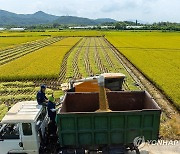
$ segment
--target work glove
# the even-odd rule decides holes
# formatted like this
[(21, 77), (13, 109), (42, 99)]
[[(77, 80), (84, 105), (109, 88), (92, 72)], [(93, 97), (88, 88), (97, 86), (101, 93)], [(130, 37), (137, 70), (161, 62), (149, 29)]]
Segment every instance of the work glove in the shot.
[(57, 112), (55, 111), (59, 110), (60, 107), (59, 107), (55, 109), (51, 109), (52, 112)]
[(56, 109), (51, 109), (52, 112), (56, 112)]

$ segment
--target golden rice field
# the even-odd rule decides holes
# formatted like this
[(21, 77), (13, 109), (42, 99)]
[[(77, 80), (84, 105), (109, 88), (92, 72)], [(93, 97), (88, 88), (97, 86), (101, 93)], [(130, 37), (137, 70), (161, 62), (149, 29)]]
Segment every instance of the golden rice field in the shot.
[(171, 99), (178, 108), (180, 108), (180, 33), (156, 32), (106, 32), (105, 34), (107, 39), (124, 55), (140, 70), (154, 83)]
[(0, 80), (3, 81), (15, 80), (36, 79), (40, 79), (57, 78), (59, 75), (60, 71), (60, 67), (65, 54), (82, 38), (78, 37), (68, 37), (70, 38), (65, 38), (62, 40), (56, 43), (50, 45), (41, 49), (35, 51), (27, 55), (14, 60), (6, 64), (0, 66)]
[[(79, 31), (69, 30), (67, 31), (57, 31), (35, 32), (1, 32), (0, 35), (0, 115), (0, 121), (8, 110), (8, 106), (12, 106), (16, 102), (24, 100), (35, 100), (35, 96), (40, 84), (44, 83), (48, 86), (47, 95), (52, 93), (53, 89), (57, 99), (61, 95), (60, 84), (65, 81), (68, 81), (70, 77), (78, 78), (98, 74), (104, 72), (121, 72), (128, 76), (124, 85), (124, 89), (133, 90), (139, 90), (141, 88), (122, 64), (118, 56), (118, 52), (115, 53), (111, 46), (106, 42), (105, 38), (112, 44), (150, 80), (170, 98), (179, 109), (180, 105), (180, 37), (180, 33), (170, 32), (144, 32), (130, 31), (126, 32), (108, 31)], [(161, 122), (160, 135), (164, 137), (178, 139), (179, 127), (177, 118), (167, 118), (165, 111), (162, 112)]]
[[(22, 43), (28, 42), (48, 36), (100, 36), (105, 35), (105, 37), (141, 71), (165, 93), (175, 104), (179, 109), (180, 103), (180, 75), (179, 71), (180, 65), (180, 33), (168, 32), (136, 32), (131, 31), (125, 32), (107, 31), (109, 32), (97, 31), (81, 31), (69, 30), (67, 31), (57, 31), (35, 32), (4, 32), (0, 33), (0, 36), (8, 36), (6, 37), (0, 37), (0, 48), (5, 46), (14, 45)], [(13, 60), (6, 64), (0, 66), (0, 80), (6, 81), (7, 80), (32, 79), (52, 78), (56, 78), (59, 74), (61, 62), (66, 52), (69, 51), (72, 46), (77, 43), (80, 38), (72, 37), (74, 38), (67, 38), (63, 40), (40, 49), (25, 56)], [(94, 63), (91, 53), (88, 59)], [(103, 61), (103, 65), (109, 67), (106, 61)], [(83, 55), (80, 54), (81, 59), (83, 63)], [(72, 54), (69, 58), (73, 59)], [(79, 67), (80, 67), (81, 63), (78, 63)], [(56, 59), (52, 59), (53, 56)], [(70, 63), (68, 61), (68, 66)], [(97, 67), (92, 67), (95, 69)], [(110, 70), (112, 68), (107, 68)], [(88, 72), (83, 72), (86, 74)], [(88, 50), (91, 51), (91, 48)]]
[(56, 30), (52, 31), (54, 30), (48, 30), (50, 31), (40, 32), (42, 31), (36, 32), (28, 32), (30, 31), (24, 32), (11, 32), (7, 31), (0, 33), (0, 36), (16, 37), (20, 36), (18, 37), (35, 37), (39, 36), (37, 37), (44, 36), (76, 36), (74, 37), (79, 36), (102, 36), (102, 32), (101, 31), (89, 30), (62, 30), (60, 31)]
[(36, 36), (24, 37), (1, 37), (1, 32), (0, 35), (0, 49), (8, 47), (13, 47), (14, 45), (18, 45), (22, 43), (26, 43), (32, 41), (40, 39), (42, 39), (45, 37), (43, 36), (38, 36), (40, 37)]

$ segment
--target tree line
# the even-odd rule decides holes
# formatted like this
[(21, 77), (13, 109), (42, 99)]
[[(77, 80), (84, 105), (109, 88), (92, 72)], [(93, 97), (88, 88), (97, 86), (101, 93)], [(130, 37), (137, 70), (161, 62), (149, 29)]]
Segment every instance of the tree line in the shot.
[[(101, 28), (101, 26), (114, 26), (114, 28), (111, 27), (106, 29), (126, 30), (154, 30), (171, 31), (180, 31), (180, 23), (163, 22), (159, 22), (151, 24), (144, 24), (136, 22), (128, 21), (119, 21), (121, 22), (111, 23), (104, 23), (100, 25), (96, 26), (90, 29), (96, 29), (100, 30)], [(83, 25), (65, 25), (57, 23), (52, 23), (54, 24), (45, 24), (33, 25), (23, 26), (28, 30), (38, 30), (43, 31), (49, 29), (56, 29), (60, 30), (67, 29), (71, 26), (85, 26)], [(9, 28), (16, 27), (18, 26), (10, 25), (5, 27), (8, 29)]]

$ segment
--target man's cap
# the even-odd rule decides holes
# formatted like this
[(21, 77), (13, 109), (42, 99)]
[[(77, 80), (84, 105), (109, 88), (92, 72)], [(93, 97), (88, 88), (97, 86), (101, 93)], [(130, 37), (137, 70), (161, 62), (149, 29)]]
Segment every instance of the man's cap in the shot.
[(46, 85), (42, 84), (41, 87), (41, 89), (46, 89)]

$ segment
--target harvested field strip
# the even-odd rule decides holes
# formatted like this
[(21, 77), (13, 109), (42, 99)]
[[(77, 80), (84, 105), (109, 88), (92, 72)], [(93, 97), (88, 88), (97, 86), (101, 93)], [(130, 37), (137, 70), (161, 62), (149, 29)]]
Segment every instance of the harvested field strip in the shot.
[(89, 57), (90, 66), (94, 75), (99, 74), (100, 74), (100, 71), (95, 61), (94, 50), (95, 52), (95, 47), (91, 47), (94, 46), (94, 38), (91, 38), (90, 46), (88, 46), (89, 50), (88, 59)]
[[(66, 38), (52, 45), (50, 45), (46, 47), (31, 53), (8, 63), (0, 66), (0, 79), (1, 81), (20, 80), (30, 80), (43, 79), (58, 78), (59, 76), (60, 67), (63, 60), (64, 56), (73, 46), (75, 44), (81, 39), (79, 38), (72, 37), (70, 38)], [(17, 67), (12, 67), (15, 66)]]
[(30, 42), (27, 42), (23, 44), (15, 46), (15, 47), (8, 48), (3, 50), (0, 50), (0, 55), (2, 56), (4, 54), (10, 53), (14, 51), (15, 48), (16, 50), (16, 48), (20, 50), (21, 49), (31, 46), (33, 47), (34, 46), (39, 44), (40, 45), (44, 43), (44, 44), (51, 43), (51, 42), (56, 40), (56, 38), (58, 42), (60, 40), (58, 39), (62, 37), (54, 37), (55, 38), (51, 37), (49, 38), (47, 38), (42, 40), (38, 40)]
[(114, 67), (113, 61), (112, 61), (110, 56), (109, 55), (108, 50), (107, 52), (105, 44), (102, 39), (99, 38), (98, 41), (99, 39), (99, 44), (101, 48), (101, 50), (102, 50), (106, 60), (110, 68), (110, 72)]
[[(14, 48), (17, 44), (17, 46), (23, 43), (27, 43), (32, 41), (39, 40), (45, 38), (44, 36), (36, 36), (20, 37), (8, 37), (0, 36), (0, 50), (6, 50), (4, 49)], [(1, 32), (0, 35), (2, 34)]]
[(72, 77), (77, 78), (83, 77), (82, 76), (82, 75), (79, 70), (78, 64), (79, 56), (81, 52), (82, 48), (86, 41), (86, 38), (85, 37), (82, 41), (82, 44), (78, 45), (78, 47), (75, 53), (74, 58), (72, 62), (73, 69), (74, 71), (74, 76)]
[(60, 37), (56, 38), (49, 38), (44, 40), (36, 41), (30, 43), (24, 44), (14, 48), (3, 50), (0, 51), (0, 65), (4, 64), (18, 58), (30, 53), (44, 47), (54, 43), (61, 40), (62, 38), (63, 37)]
[[(70, 77), (75, 78), (86, 77), (92, 75), (99, 74), (105, 72), (119, 72), (124, 73), (127, 77), (126, 81), (124, 85), (125, 89), (135, 90), (139, 89), (138, 85), (123, 66), (120, 60), (116, 51), (112, 50), (108, 43), (106, 41), (103, 37), (99, 38), (95, 37), (90, 37), (88, 38), (83, 38), (76, 46), (69, 55), (67, 61), (67, 69), (65, 82), (66, 80), (67, 82)], [(78, 65), (75, 66), (76, 62)], [(79, 74), (79, 76), (76, 75)]]
[(87, 40), (90, 41), (88, 43), (86, 49), (85, 47), (84, 57), (84, 61), (85, 67), (87, 71), (88, 76), (90, 76), (94, 75), (94, 74), (90, 65), (89, 56), (89, 51), (90, 53), (89, 49), (91, 42), (91, 38)]
[(66, 79), (73, 78), (71, 77), (75, 78), (79, 76), (81, 76), (79, 72), (79, 69), (77, 63), (78, 65), (78, 56), (80, 51), (82, 47), (85, 42), (85, 41), (84, 37), (73, 49), (68, 58), (67, 63), (67, 68), (66, 68), (67, 70), (66, 75)]
[(0, 55), (1, 57), (15, 52), (17, 49), (17, 51), (20, 50), (26, 49), (28, 47), (33, 47), (37, 45), (40, 45), (49, 43), (53, 41), (54, 40), (56, 39), (54, 38), (47, 38), (47, 39), (35, 41), (27, 43), (17, 46), (13, 48), (10, 48), (3, 50), (0, 51)]
[(101, 41), (101, 39), (97, 38), (97, 40), (96, 40), (99, 53), (101, 61), (103, 61), (103, 64), (105, 68), (105, 72), (108, 73), (109, 72), (113, 72), (114, 70), (113, 66), (111, 65), (109, 57), (107, 55), (106, 50), (104, 50), (103, 45)]
[(70, 50), (66, 53), (64, 57), (61, 65), (60, 72), (58, 80), (58, 83), (62, 83), (64, 80), (65, 82), (67, 71), (68, 73), (67, 69), (68, 61), (68, 57), (71, 55), (69, 54), (73, 55), (71, 53), (74, 49), (79, 43), (82, 39), (82, 38), (70, 49), (72, 50)]
[(99, 55), (99, 51), (98, 51), (96, 39), (94, 37), (94, 44), (95, 48), (94, 46), (94, 52), (95, 62), (97, 66), (101, 73), (103, 73), (107, 72), (107, 70), (102, 63)]
[(84, 38), (84, 44), (82, 46), (81, 50), (80, 50), (77, 62), (78, 66), (77, 64), (80, 73), (82, 77), (83, 76), (88, 76), (88, 73), (86, 69), (87, 68), (86, 64), (84, 60), (85, 60), (85, 50), (86, 48), (84, 47), (88, 45), (86, 44), (90, 41), (88, 40), (90, 39)]

